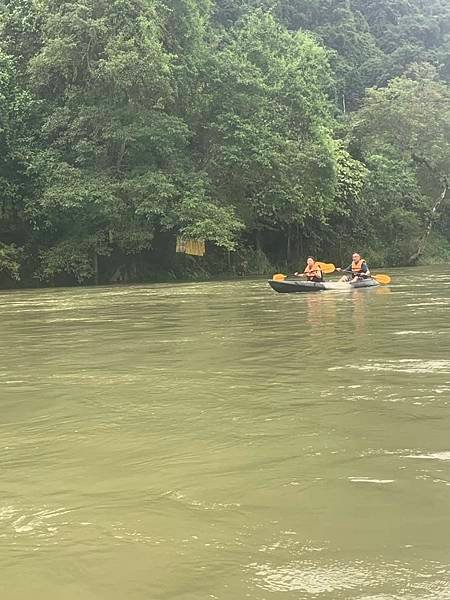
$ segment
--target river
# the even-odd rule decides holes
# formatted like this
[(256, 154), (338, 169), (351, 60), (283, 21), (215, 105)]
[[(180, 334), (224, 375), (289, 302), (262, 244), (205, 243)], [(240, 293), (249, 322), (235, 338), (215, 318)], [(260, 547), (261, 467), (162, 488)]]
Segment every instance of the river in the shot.
[(339, 600), (450, 600), (450, 269), (435, 270), (433, 289), (423, 281), (430, 269), (393, 272), (393, 286), (344, 293), (328, 292), (310, 295), (276, 295), (263, 280), (1, 292), (0, 381), (1, 408), (0, 597), (4, 600)]

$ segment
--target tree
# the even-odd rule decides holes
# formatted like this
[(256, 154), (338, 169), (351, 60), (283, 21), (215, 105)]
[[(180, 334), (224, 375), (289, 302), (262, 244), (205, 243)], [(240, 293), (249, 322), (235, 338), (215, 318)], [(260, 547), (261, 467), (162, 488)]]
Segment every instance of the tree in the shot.
[(313, 214), (320, 219), (328, 211), (335, 187), (334, 148), (329, 131), (332, 122), (327, 95), (330, 80), (326, 52), (309, 36), (301, 33), (291, 34), (277, 23), (273, 17), (262, 12), (257, 12), (238, 23), (223, 39), (205, 67), (204, 88), (208, 98), (207, 119), (197, 131), (195, 148), (212, 183), (215, 197), (224, 204), (234, 206), (240, 218), (256, 237), (256, 243), (261, 242), (258, 232), (277, 228), (286, 229), (292, 224), (302, 224), (307, 216)]
[[(53, 244), (63, 243), (64, 261), (53, 261), (67, 271), (69, 247), (74, 249), (74, 264), (81, 264), (75, 249), (83, 247), (95, 263), (96, 255), (115, 251), (138, 253), (151, 246), (155, 230), (163, 228), (186, 234), (195, 234), (229, 247), (233, 246), (233, 233), (239, 226), (230, 211), (214, 204), (208, 196), (208, 186), (189, 158), (190, 133), (187, 123), (174, 111), (176, 83), (172, 58), (163, 47), (162, 35), (154, 5), (142, 0), (134, 0), (125, 6), (121, 0), (58, 3), (48, 0), (40, 7), (43, 26), (42, 47), (30, 60), (29, 67), (33, 89), (45, 102), (47, 113), (43, 127), (45, 135), (40, 163), (43, 168), (43, 193), (33, 212), (33, 221)], [(55, 250), (44, 253), (44, 273), (51, 273), (46, 266), (46, 257), (55, 257)], [(83, 269), (83, 274), (91, 274), (90, 269)]]
[[(35, 276), (63, 283), (118, 279), (138, 279), (164, 273), (185, 274), (189, 259), (175, 255), (176, 236), (208, 240), (208, 258), (194, 258), (192, 273), (233, 268), (232, 249), (250, 269), (247, 252), (267, 271), (271, 261), (281, 261), (307, 250), (337, 256), (356, 243), (366, 242), (375, 257), (399, 262), (421, 254), (433, 228), (448, 239), (447, 192), (445, 187), (448, 133), (446, 108), (450, 67), (450, 9), (446, 0), (243, 0), (67, 0), (4, 0), (0, 7), (0, 265), (2, 282), (21, 275), (29, 285)], [(411, 65), (425, 61), (435, 67), (431, 72)]]
[(444, 0), (429, 0), (425, 3), (421, 0), (351, 0), (353, 9), (358, 11), (364, 16), (381, 54), (376, 58), (368, 61), (365, 68), (367, 85), (384, 85), (394, 77), (401, 76), (412, 64), (426, 62), (434, 65), (449, 82), (450, 71), (450, 5)]
[[(385, 88), (370, 90), (363, 107), (354, 117), (353, 134), (369, 165), (376, 165), (376, 171), (372, 168), (373, 173), (384, 174), (374, 179), (384, 195), (389, 188), (394, 191), (400, 187), (410, 192), (403, 198), (409, 198), (409, 202), (404, 204), (402, 209), (416, 215), (422, 223), (422, 233), (419, 237), (416, 248), (409, 258), (410, 262), (415, 262), (423, 253), (434, 224), (438, 219), (444, 218), (443, 213), (448, 197), (450, 170), (450, 92), (448, 87), (437, 79), (436, 71), (428, 65), (418, 65), (406, 76), (395, 79)], [(386, 187), (386, 177), (390, 172), (395, 175)], [(401, 196), (397, 200), (398, 208), (402, 207)], [(380, 187), (381, 179), (385, 184)], [(424, 211), (424, 201), (427, 205)]]
[(15, 279), (19, 279), (21, 252), (16, 246), (21, 246), (26, 242), (28, 231), (24, 218), (28, 203), (33, 194), (35, 184), (30, 168), (35, 140), (34, 121), (37, 107), (30, 95), (21, 89), (17, 82), (13, 59), (0, 50), (0, 271)]

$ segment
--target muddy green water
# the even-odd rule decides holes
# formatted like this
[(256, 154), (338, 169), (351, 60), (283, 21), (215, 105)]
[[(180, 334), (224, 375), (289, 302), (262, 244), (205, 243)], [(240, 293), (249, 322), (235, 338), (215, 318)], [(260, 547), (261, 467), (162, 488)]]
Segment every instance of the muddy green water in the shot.
[(389, 288), (303, 295), (277, 295), (262, 281), (8, 292), (1, 293), (0, 380), (0, 598), (4, 600), (291, 600), (416, 600), (450, 600), (450, 269), (437, 273), (433, 289), (424, 283), (420, 269), (395, 273), (395, 284)]

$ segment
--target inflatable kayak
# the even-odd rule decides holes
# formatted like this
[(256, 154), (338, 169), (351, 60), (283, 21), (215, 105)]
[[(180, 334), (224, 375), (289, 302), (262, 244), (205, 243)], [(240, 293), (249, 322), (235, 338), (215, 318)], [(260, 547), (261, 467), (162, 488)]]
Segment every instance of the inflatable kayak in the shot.
[(279, 293), (294, 293), (317, 292), (329, 290), (346, 291), (350, 291), (354, 289), (366, 288), (379, 286), (379, 283), (373, 279), (364, 279), (355, 283), (339, 282), (310, 282), (299, 279), (287, 279), (283, 281), (271, 280), (267, 281), (272, 288)]

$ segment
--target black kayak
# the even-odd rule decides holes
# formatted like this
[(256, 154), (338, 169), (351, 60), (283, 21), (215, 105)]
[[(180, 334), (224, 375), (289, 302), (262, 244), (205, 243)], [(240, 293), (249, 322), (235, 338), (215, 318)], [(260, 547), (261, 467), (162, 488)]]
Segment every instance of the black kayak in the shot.
[(366, 288), (379, 286), (380, 284), (373, 279), (363, 279), (354, 283), (342, 282), (312, 282), (292, 278), (294, 279), (287, 279), (283, 281), (271, 280), (268, 281), (269, 285), (276, 291), (280, 293), (294, 293), (317, 292), (329, 290), (344, 291), (350, 291), (354, 289)]

